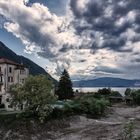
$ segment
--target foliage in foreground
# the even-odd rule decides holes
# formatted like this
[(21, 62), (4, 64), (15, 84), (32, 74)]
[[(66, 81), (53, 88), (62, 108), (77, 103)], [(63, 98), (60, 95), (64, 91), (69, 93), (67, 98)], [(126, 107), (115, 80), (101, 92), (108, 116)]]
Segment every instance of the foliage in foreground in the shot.
[(122, 97), (122, 96), (118, 91), (114, 91), (109, 88), (102, 88), (104, 89), (99, 89), (98, 91), (94, 93), (94, 97), (99, 99), (102, 98), (108, 98), (110, 96), (118, 97)]
[(11, 104), (12, 106), (21, 110), (24, 108), (24, 110), (26, 114), (31, 114), (38, 117), (41, 122), (48, 116), (49, 116), (52, 111), (52, 109), (50, 105), (51, 104), (55, 101), (55, 98), (52, 92), (53, 86), (51, 82), (46, 76), (40, 75), (38, 76), (29, 76), (26, 80), (24, 84), (25, 85), (13, 85), (11, 88), (11, 92), (10, 90), (11, 96)]
[(98, 117), (104, 114), (106, 109), (109, 104), (108, 101), (107, 101), (103, 99), (98, 99), (94, 98), (94, 96), (92, 95), (90, 96), (84, 96), (78, 99), (71, 101), (65, 103), (64, 108), (55, 108), (53, 112), (53, 116), (63, 117), (64, 116), (76, 115), (87, 114), (85, 115), (95, 118), (93, 117)]
[(94, 117), (94, 116), (98, 116), (103, 115), (105, 110), (107, 106), (108, 105), (109, 105), (108, 101), (107, 101), (104, 99), (95, 99), (93, 95), (89, 95), (91, 96), (84, 96), (74, 102), (75, 108), (76, 113), (78, 111), (79, 113), (83, 113), (88, 114)]
[(133, 103), (137, 105), (140, 105), (140, 89), (136, 90), (133, 90), (129, 88), (127, 90), (126, 88), (125, 95), (126, 96), (128, 96), (133, 98)]
[(126, 140), (130, 139), (131, 140), (134, 138), (134, 121), (133, 120), (129, 120), (129, 122), (128, 122), (124, 125), (123, 132), (123, 139)]
[(122, 135), (122, 140), (140, 140), (140, 137), (136, 135), (135, 136), (134, 130), (135, 132), (135, 126), (134, 119), (131, 119), (127, 122), (126, 122), (123, 128)]

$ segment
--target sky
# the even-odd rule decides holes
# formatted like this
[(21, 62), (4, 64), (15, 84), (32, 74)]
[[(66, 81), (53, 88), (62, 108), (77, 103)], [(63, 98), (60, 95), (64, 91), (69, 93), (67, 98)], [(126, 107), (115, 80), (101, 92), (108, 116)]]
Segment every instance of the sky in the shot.
[(116, 77), (128, 79), (140, 79), (140, 4), (139, 0), (67, 0), (0, 0), (0, 40), (6, 44), (7, 46), (18, 54), (23, 55), (29, 58), (41, 66), (55, 78), (59, 77), (64, 68), (68, 70), (72, 79), (72, 80), (91, 79), (102, 77)]

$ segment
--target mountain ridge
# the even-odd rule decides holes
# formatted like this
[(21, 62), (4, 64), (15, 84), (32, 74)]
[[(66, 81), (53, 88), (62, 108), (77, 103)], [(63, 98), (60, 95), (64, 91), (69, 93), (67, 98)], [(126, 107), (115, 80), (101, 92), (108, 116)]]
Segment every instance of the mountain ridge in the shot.
[(120, 78), (106, 77), (101, 77), (103, 78), (99, 78), (88, 80), (73, 81), (73, 86), (76, 87), (140, 87), (140, 80), (134, 79), (133, 80)]
[(33, 75), (37, 75), (42, 74), (46, 75), (51, 79), (54, 81), (57, 81), (53, 78), (52, 77), (49, 73), (48, 73), (40, 66), (36, 64), (36, 63), (25, 57), (21, 55), (18, 55), (4, 44), (4, 43), (0, 41), (0, 58), (5, 58), (15, 62), (21, 64), (21, 63), (29, 68), (29, 74)]

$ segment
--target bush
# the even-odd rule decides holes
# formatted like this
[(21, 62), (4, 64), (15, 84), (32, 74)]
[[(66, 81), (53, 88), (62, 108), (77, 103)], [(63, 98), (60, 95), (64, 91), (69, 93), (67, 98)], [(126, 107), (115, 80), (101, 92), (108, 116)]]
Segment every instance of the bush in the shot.
[(134, 103), (138, 105), (140, 105), (140, 90), (136, 90), (138, 91), (135, 91), (134, 96)]
[(140, 89), (136, 90), (127, 89), (126, 93), (124, 94), (127, 96), (129, 96), (133, 98), (133, 103), (137, 105), (140, 105)]
[(63, 109), (55, 108), (54, 108), (50, 116), (49, 117), (50, 119), (63, 118), (64, 117), (64, 113)]
[(86, 96), (82, 97), (79, 99), (72, 101), (74, 102), (68, 103), (64, 106), (64, 113), (65, 115), (80, 114), (88, 114), (86, 115), (94, 117), (103, 115), (105, 110), (107, 106), (108, 105), (109, 105), (108, 101), (107, 101), (103, 99), (99, 99), (101, 100), (94, 98), (94, 95), (89, 95), (91, 96)]
[(123, 132), (123, 139), (126, 140), (134, 140), (134, 121), (133, 120), (129, 120), (129, 122), (128, 122), (124, 125)]
[(94, 97), (98, 99), (101, 99), (102, 98), (101, 94), (100, 94), (97, 92), (95, 92)]
[(131, 96), (131, 94), (132, 90), (129, 88), (127, 88), (125, 92), (125, 96)]
[(111, 89), (109, 88), (102, 88), (104, 89), (99, 89), (98, 91), (98, 95), (99, 94), (102, 96), (107, 96), (111, 95)]
[(111, 96), (120, 97), (122, 97), (122, 95), (117, 91), (112, 91), (111, 94)]

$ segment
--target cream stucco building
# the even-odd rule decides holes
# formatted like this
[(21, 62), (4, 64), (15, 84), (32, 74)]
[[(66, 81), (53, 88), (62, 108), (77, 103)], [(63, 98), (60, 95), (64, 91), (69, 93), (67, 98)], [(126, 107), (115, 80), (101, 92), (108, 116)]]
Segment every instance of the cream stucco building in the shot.
[(12, 109), (9, 102), (10, 96), (9, 89), (11, 85), (16, 84), (23, 84), (25, 80), (28, 76), (29, 75), (29, 71), (28, 68), (21, 64), (16, 63), (10, 60), (4, 58), (0, 58), (0, 104), (4, 104), (6, 110), (12, 110)]

